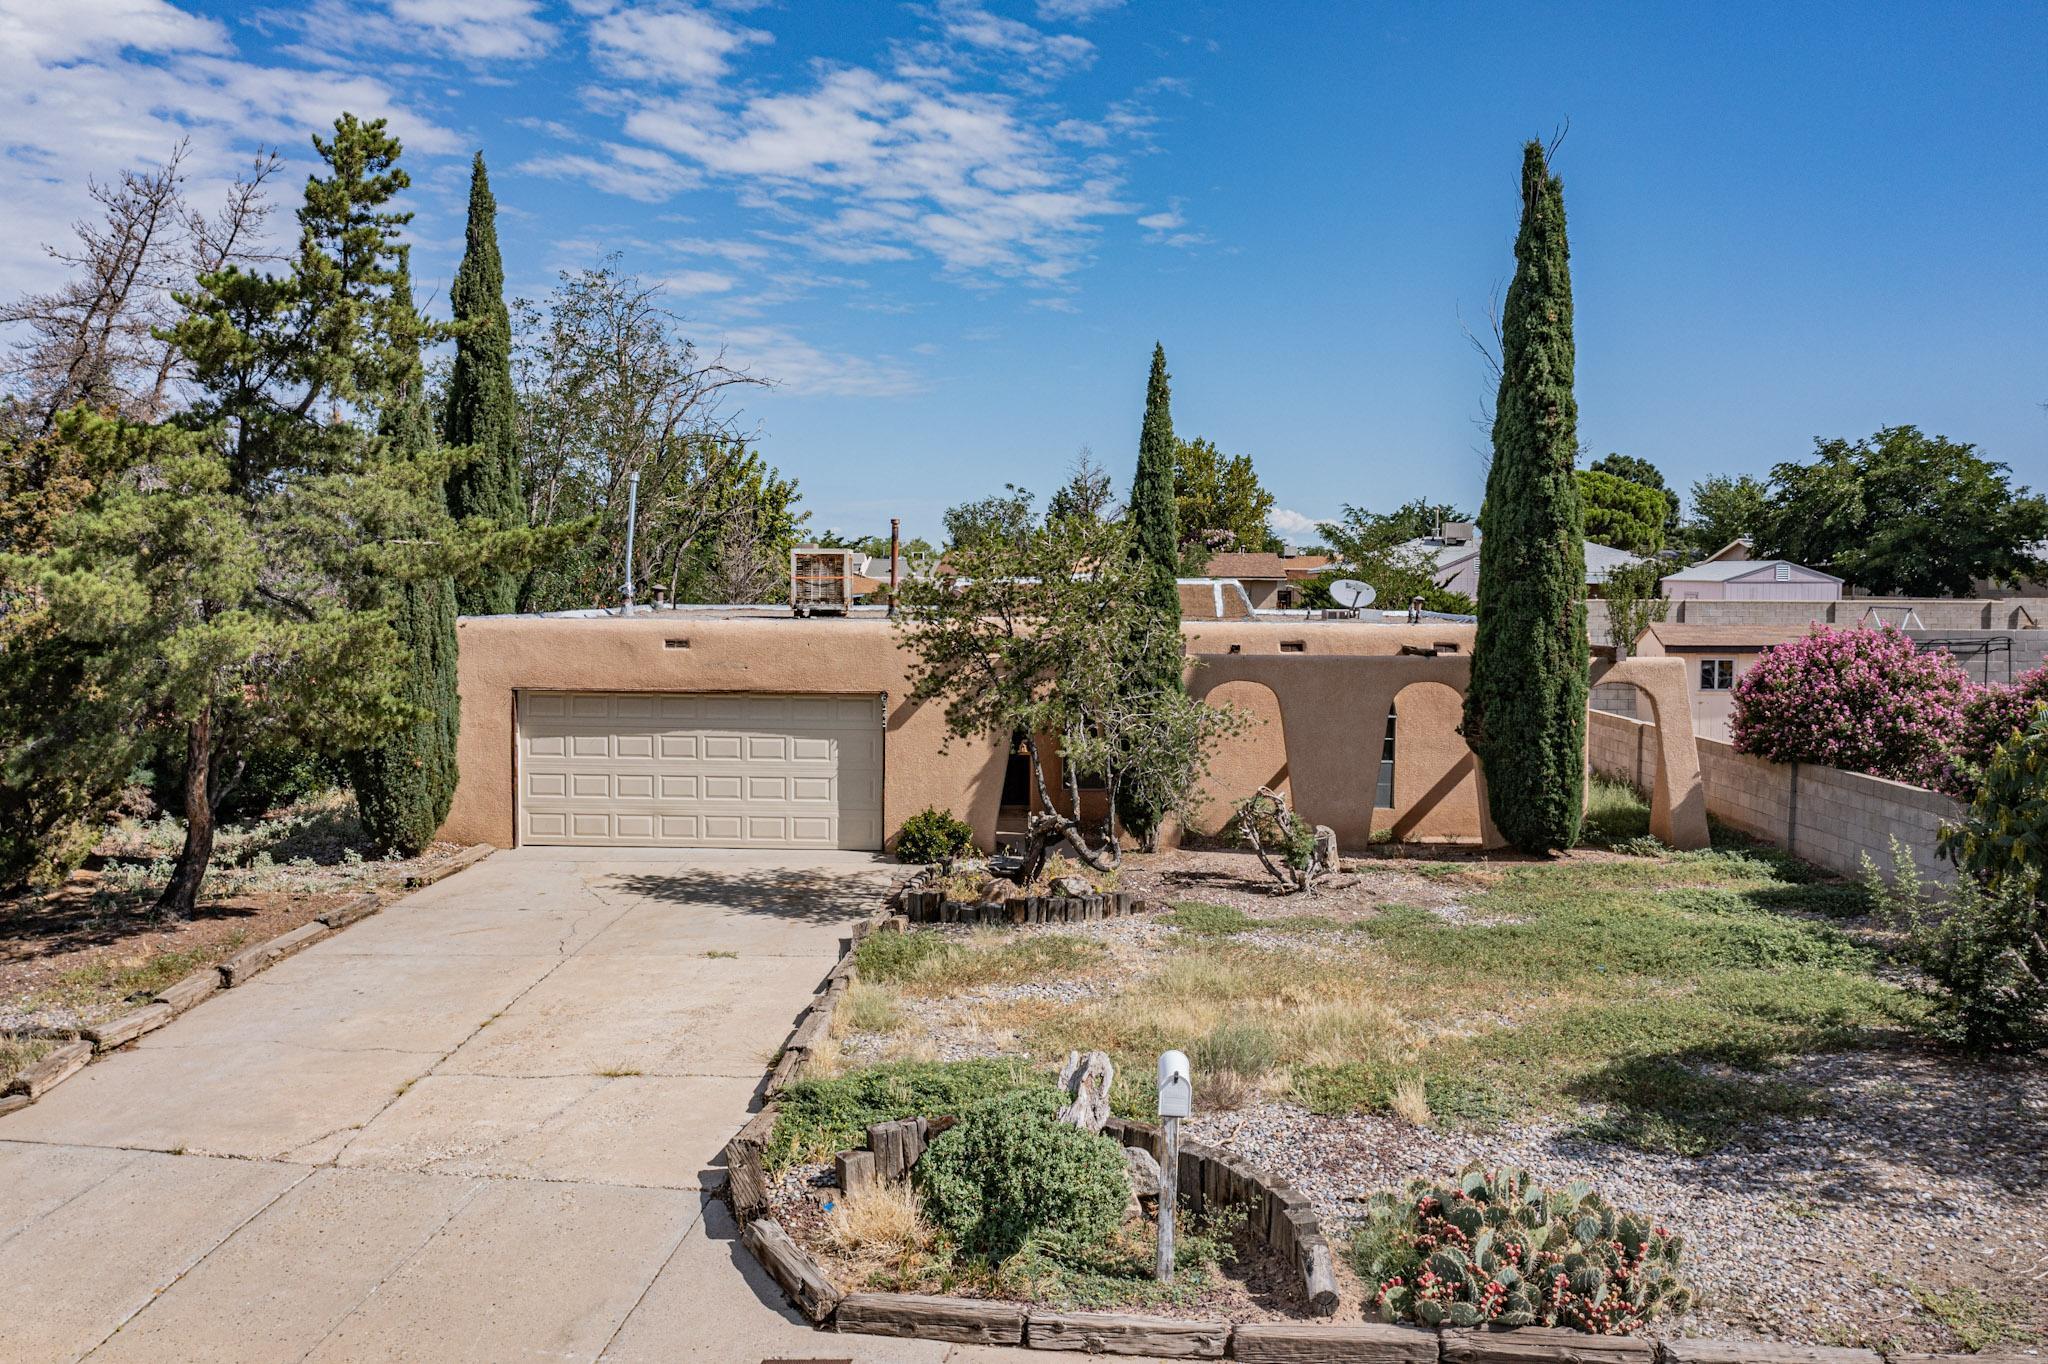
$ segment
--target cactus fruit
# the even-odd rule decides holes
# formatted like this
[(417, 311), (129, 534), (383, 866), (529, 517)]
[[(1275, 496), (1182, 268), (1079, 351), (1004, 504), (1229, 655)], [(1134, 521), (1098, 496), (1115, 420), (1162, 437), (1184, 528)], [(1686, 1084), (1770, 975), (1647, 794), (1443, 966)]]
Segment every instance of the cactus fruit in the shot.
[(1683, 1312), (1693, 1299), (1678, 1267), (1683, 1241), (1637, 1214), (1615, 1210), (1582, 1182), (1557, 1190), (1538, 1189), (1524, 1170), (1489, 1171), (1474, 1164), (1446, 1187), (1419, 1180), (1402, 1195), (1376, 1195), (1350, 1253), (1360, 1274), (1377, 1288), (1368, 1306), (1381, 1320), (1417, 1322), (1426, 1326), (1527, 1325), (1561, 1326), (1599, 1334), (1631, 1334), (1660, 1312)]

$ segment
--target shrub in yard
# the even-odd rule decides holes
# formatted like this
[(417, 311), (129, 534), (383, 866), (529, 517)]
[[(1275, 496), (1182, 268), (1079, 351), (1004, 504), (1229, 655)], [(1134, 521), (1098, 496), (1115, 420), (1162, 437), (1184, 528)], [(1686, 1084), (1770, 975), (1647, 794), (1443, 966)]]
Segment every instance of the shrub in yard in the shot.
[(927, 1214), (965, 1251), (1000, 1264), (1032, 1241), (1076, 1245), (1106, 1242), (1119, 1228), (1130, 1188), (1122, 1151), (1113, 1139), (1054, 1122), (1060, 1095), (1049, 1089), (1026, 1089), (993, 1097), (961, 1113), (955, 1126), (936, 1137), (912, 1171)]
[(901, 862), (928, 864), (944, 862), (973, 847), (973, 830), (970, 825), (954, 816), (951, 811), (929, 806), (905, 820), (896, 845), (896, 853)]
[(1964, 709), (1974, 688), (1966, 672), (1944, 650), (1919, 651), (1909, 637), (1889, 625), (1879, 630), (1815, 628), (1808, 636), (1770, 649), (1736, 684), (1730, 727), (1735, 749), (1777, 762), (1807, 762), (1924, 785), (1945, 785), (1964, 726)]
[(911, 1116), (955, 1115), (990, 1097), (1035, 1084), (1056, 1101), (1058, 1094), (1049, 1077), (1032, 1073), (1020, 1060), (978, 1059), (954, 1062), (895, 1062), (864, 1068), (834, 1078), (801, 1081), (784, 1090), (778, 1101), (778, 1118), (765, 1155), (771, 1170), (802, 1160), (829, 1160), (834, 1152), (862, 1145), (870, 1125)]
[(1974, 797), (1984, 769), (1998, 749), (2027, 728), (2048, 704), (2048, 666), (2022, 675), (2010, 685), (1996, 685), (1977, 688), (1965, 707), (1962, 749), (1953, 773), (1942, 789), (1966, 802)]
[(1992, 1051), (2026, 1051), (2048, 1043), (2048, 816), (2048, 712), (1993, 752), (1963, 823), (1944, 830), (1941, 847), (1963, 873), (1939, 904), (1929, 904), (1910, 854), (1894, 839), (1894, 872), (1889, 886), (1868, 867), (1868, 886), (1906, 931), (1908, 954), (1930, 983), (1936, 1028), (1970, 1049)]
[(1370, 1310), (1383, 1320), (1416, 1322), (1426, 1326), (1543, 1325), (1611, 1335), (1634, 1334), (1660, 1311), (1684, 1311), (1693, 1297), (1678, 1270), (1683, 1241), (1634, 1213), (1618, 1212), (1581, 1183), (1559, 1190), (1540, 1189), (1523, 1170), (1488, 1171), (1473, 1165), (1446, 1187), (1419, 1180), (1403, 1195), (1378, 1194), (1350, 1251), (1354, 1266), (1367, 1282)]

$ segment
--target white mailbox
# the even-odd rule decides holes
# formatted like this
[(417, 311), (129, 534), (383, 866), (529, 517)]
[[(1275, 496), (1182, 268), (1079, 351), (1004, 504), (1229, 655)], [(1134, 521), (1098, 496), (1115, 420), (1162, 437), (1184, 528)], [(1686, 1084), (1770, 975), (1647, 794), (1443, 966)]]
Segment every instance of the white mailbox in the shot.
[(1158, 1066), (1158, 1116), (1179, 1118), (1191, 1116), (1192, 1098), (1191, 1077), (1187, 1058), (1180, 1051), (1168, 1050), (1160, 1056)]

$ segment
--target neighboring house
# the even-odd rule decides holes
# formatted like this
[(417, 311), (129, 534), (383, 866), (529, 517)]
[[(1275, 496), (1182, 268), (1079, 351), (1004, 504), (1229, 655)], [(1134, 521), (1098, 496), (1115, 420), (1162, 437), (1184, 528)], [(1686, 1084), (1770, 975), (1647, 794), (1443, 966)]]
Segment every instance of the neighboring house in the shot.
[[(441, 837), (466, 843), (768, 849), (883, 849), (911, 813), (936, 804), (968, 820), (984, 849), (994, 845), (1009, 763), (1009, 735), (949, 739), (943, 706), (912, 701), (914, 660), (884, 608), (856, 605), (845, 614), (797, 618), (789, 608), (691, 607), (464, 618), (459, 622), (460, 782)], [(1186, 620), (1191, 692), (1240, 707), (1259, 721), (1217, 746), (1199, 828), (1208, 833), (1228, 822), (1231, 806), (1261, 784), (1286, 790), (1305, 820), (1332, 827), (1343, 845), (1361, 846), (1384, 829), (1403, 837), (1494, 843), (1472, 754), (1458, 731), (1474, 633), (1471, 624), (1239, 619)], [(1684, 683), (1668, 660), (1633, 659), (1595, 673), (1651, 690), (1667, 713), (1684, 709)], [(1698, 806), (1689, 731), (1667, 725), (1665, 772), (1687, 789), (1662, 793), (1658, 810)], [(1222, 586), (1183, 582), (1183, 597), (1208, 593), (1212, 612)], [(1704, 844), (1704, 821), (1681, 838)]]
[(1753, 541), (1745, 537), (1738, 537), (1697, 562), (1702, 563), (1744, 561), (1753, 558)]
[(1755, 560), (1744, 557), (1702, 561), (1661, 579), (1662, 596), (1675, 601), (1717, 600), (1833, 601), (1843, 597), (1843, 580), (1813, 568), (1786, 560)]
[(1212, 579), (1234, 579), (1240, 583), (1253, 609), (1294, 609), (1300, 604), (1302, 583), (1336, 565), (1334, 556), (1290, 553), (1256, 552), (1226, 552), (1212, 555), (1206, 566), (1205, 577)]
[(1797, 640), (1808, 633), (1811, 626), (1717, 625), (1674, 624), (1667, 621), (1650, 625), (1636, 643), (1634, 653), (1638, 657), (1672, 656), (1684, 660), (1693, 731), (1697, 736), (1728, 742), (1734, 684), (1763, 654), (1779, 644)]
[[(1468, 523), (1446, 523), (1438, 536), (1421, 537), (1404, 542), (1398, 549), (1424, 558), (1434, 564), (1433, 577), (1439, 587), (1478, 601), (1481, 536), (1478, 526)], [(1588, 594), (1598, 596), (1612, 570), (1639, 562), (1641, 555), (1588, 540), (1583, 546)]]
[(1239, 620), (1252, 618), (1253, 609), (1247, 590), (1239, 579), (1209, 577), (1205, 578), (1183, 578), (1176, 581), (1183, 620)]

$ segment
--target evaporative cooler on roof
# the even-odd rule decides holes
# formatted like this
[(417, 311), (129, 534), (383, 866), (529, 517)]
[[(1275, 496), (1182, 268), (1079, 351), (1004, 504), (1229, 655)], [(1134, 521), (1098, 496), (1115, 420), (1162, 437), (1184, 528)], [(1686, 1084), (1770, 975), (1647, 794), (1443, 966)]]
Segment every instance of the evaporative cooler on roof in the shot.
[(852, 606), (854, 593), (853, 551), (800, 545), (791, 551), (790, 599), (794, 613), (803, 616), (819, 612), (845, 613)]

